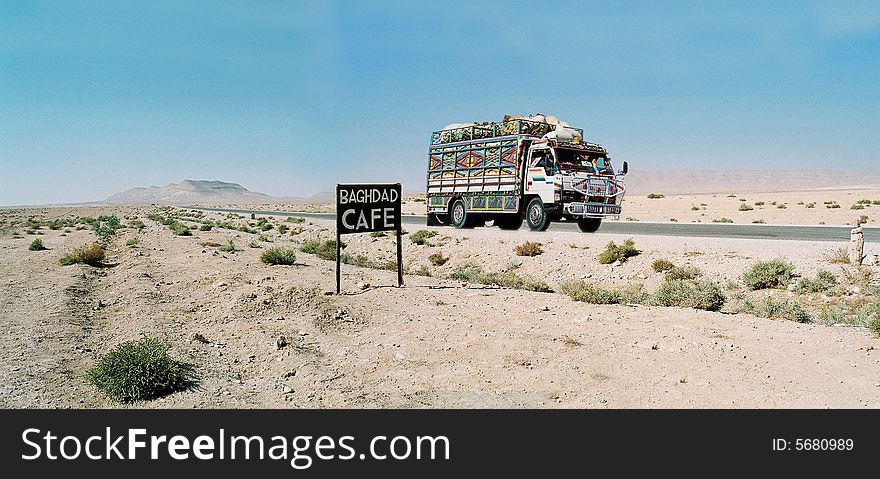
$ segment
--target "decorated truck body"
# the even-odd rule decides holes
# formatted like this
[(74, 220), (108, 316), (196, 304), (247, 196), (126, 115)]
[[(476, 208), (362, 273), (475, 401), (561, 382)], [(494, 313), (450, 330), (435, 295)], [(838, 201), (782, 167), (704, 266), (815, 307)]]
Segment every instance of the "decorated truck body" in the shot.
[(490, 220), (503, 229), (519, 229), (524, 219), (531, 230), (544, 231), (552, 221), (576, 221), (581, 231), (596, 232), (603, 218), (620, 216), (625, 190), (624, 177), (629, 169), (625, 161), (621, 171), (614, 173), (608, 152), (600, 145), (584, 141), (583, 131), (560, 122), (554, 124), (523, 118), (506, 118), (500, 123), (457, 125), (432, 133), (428, 160), (426, 205), (429, 225), (452, 225), (460, 229), (484, 224)]

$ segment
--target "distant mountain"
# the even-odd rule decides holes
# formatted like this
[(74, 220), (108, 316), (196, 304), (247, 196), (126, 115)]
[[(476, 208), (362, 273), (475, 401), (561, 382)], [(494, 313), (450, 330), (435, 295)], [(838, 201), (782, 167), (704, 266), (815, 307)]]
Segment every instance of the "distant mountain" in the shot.
[(329, 193), (319, 193), (309, 198), (283, 197), (276, 197), (257, 192), (253, 192), (236, 183), (232, 183), (214, 180), (184, 180), (179, 183), (173, 183), (160, 187), (155, 186), (134, 188), (111, 196), (101, 203), (128, 205), (159, 204), (168, 205), (215, 204), (263, 204), (298, 203), (332, 201), (333, 195)]
[(867, 187), (880, 185), (880, 174), (827, 170), (676, 170), (654, 171), (631, 168), (626, 180), (628, 193), (639, 195), (653, 193), (675, 194), (698, 193), (727, 193), (785, 191)]

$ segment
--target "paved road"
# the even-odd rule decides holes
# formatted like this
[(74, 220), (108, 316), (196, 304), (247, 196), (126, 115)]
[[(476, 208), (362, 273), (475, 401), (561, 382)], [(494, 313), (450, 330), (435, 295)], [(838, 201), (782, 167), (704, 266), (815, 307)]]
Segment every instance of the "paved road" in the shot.
[[(607, 221), (600, 226), (599, 233), (630, 235), (739, 238), (817, 241), (831, 241), (835, 242), (848, 241), (850, 237), (850, 228), (839, 226), (795, 226), (722, 224), (688, 223), (651, 223)], [(192, 209), (237, 213), (250, 215), (250, 213), (277, 216), (295, 216), (323, 220), (334, 220), (336, 215), (331, 213), (304, 213), (280, 211), (267, 211), (198, 207), (186, 207)], [(864, 228), (865, 242), (880, 243), (880, 228)], [(425, 225), (426, 217), (418, 215), (404, 215), (403, 224), (414, 225)], [(550, 229), (554, 231), (579, 231), (575, 223), (552, 223)]]

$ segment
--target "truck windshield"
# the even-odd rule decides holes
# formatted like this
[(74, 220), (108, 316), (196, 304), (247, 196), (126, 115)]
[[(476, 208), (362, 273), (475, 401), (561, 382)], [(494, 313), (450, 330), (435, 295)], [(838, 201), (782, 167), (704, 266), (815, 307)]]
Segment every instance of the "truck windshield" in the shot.
[(558, 167), (561, 172), (570, 171), (582, 171), (591, 173), (608, 174), (612, 174), (613, 170), (609, 158), (602, 154), (592, 153), (574, 150), (561, 149), (557, 149), (556, 154)]

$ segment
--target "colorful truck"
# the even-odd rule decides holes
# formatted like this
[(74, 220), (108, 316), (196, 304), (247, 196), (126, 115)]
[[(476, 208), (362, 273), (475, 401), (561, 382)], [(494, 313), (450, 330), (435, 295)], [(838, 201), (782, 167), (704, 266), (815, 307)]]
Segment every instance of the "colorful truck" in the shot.
[(562, 123), (553, 124), (526, 119), (506, 117), (504, 121), (460, 126), (432, 132), (429, 150), (427, 177), (427, 225), (449, 225), (462, 229), (484, 224), (489, 220), (502, 229), (519, 229), (524, 219), (532, 231), (543, 231), (554, 221), (575, 221), (582, 232), (596, 232), (603, 218), (620, 216), (625, 190), (624, 178), (628, 169), (627, 161), (616, 174), (608, 153), (601, 145), (584, 141), (582, 129), (572, 128)]

